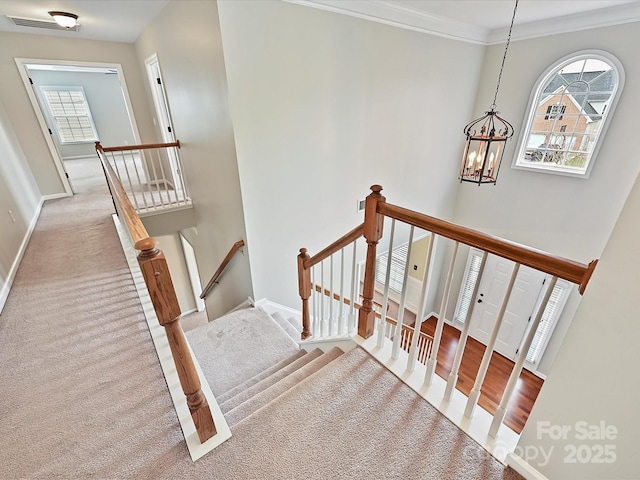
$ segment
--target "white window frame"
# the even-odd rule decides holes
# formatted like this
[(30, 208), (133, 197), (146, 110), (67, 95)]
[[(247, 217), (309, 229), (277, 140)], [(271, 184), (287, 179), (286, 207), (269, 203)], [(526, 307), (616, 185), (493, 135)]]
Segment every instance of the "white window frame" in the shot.
[[(48, 113), (52, 121), (53, 126), (55, 129), (61, 145), (69, 145), (76, 144), (93, 143), (99, 140), (96, 127), (94, 123), (89, 105), (84, 90), (83, 86), (40, 86), (43, 96), (44, 103), (48, 109)], [(59, 115), (55, 115), (54, 111), (50, 103), (47, 93), (52, 91), (57, 92), (80, 92), (82, 99), (85, 113), (76, 115), (71, 114)], [(92, 133), (92, 138), (85, 137), (81, 139), (67, 139), (62, 133), (57, 119), (61, 117), (63, 118), (76, 117), (87, 117)]]
[[(608, 52), (597, 50), (583, 50), (566, 56), (558, 60), (546, 69), (536, 82), (530, 96), (528, 107), (523, 120), (517, 148), (512, 163), (512, 168), (517, 169), (587, 179), (589, 177), (612, 117), (614, 113), (625, 82), (625, 75), (623, 67), (620, 61)], [(559, 70), (572, 63), (586, 59), (594, 59), (602, 61), (610, 65), (617, 74), (618, 81), (607, 110), (604, 114), (603, 124), (595, 138), (593, 147), (585, 170), (581, 171), (548, 163), (533, 163), (524, 161), (527, 145), (543, 88)]]

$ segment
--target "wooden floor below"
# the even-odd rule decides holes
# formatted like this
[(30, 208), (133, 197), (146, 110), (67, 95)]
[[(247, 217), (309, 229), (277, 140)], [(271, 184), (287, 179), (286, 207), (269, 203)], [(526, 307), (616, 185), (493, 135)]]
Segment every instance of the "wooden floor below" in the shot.
[[(504, 423), (518, 434), (522, 431), (544, 381), (524, 368), (517, 383), (511, 402), (508, 407)], [(493, 351), (491, 362), (481, 389), (479, 405), (492, 414), (496, 411), (514, 365), (512, 361)], [(468, 396), (473, 386), (486, 346), (472, 338), (468, 337), (460, 369), (456, 388)], [(437, 359), (436, 374), (446, 379), (451, 371), (461, 331), (445, 323)], [(422, 323), (422, 331), (433, 336), (436, 324), (436, 318), (432, 317)]]

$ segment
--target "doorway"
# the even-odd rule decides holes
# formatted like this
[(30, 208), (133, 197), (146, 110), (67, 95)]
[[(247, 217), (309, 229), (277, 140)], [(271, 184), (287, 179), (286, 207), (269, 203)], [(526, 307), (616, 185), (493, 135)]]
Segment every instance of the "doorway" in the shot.
[[(476, 298), (471, 298), (474, 290), (483, 253), (476, 249), (470, 249), (454, 319), (459, 324), (464, 322), (468, 311), (473, 303), (473, 312), (470, 320), (469, 335), (486, 345), (489, 339), (503, 300), (515, 263), (493, 255), (488, 256)], [(541, 272), (522, 265), (518, 273), (495, 345), (495, 351), (510, 360), (515, 360), (520, 351), (521, 344), (527, 332), (531, 320), (541, 304), (549, 276)], [(571, 284), (559, 279), (546, 306), (532, 344), (527, 353), (525, 368), (535, 371), (568, 297)]]
[[(67, 195), (74, 195), (74, 187), (105, 183), (95, 151), (95, 141), (99, 140), (104, 145), (123, 145), (141, 143), (121, 65), (87, 62), (61, 61), (18, 58), (16, 63), (61, 181)], [(76, 110), (75, 105), (81, 106)]]

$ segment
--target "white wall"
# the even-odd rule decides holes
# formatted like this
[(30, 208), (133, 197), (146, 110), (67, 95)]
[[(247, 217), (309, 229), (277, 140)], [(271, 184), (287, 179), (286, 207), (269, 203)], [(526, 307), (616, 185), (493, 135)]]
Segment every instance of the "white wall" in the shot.
[[(83, 87), (99, 139), (104, 146), (110, 146), (132, 144), (136, 143), (119, 79), (117, 74), (59, 71), (30, 69), (29, 73), (35, 85), (35, 89), (41, 100), (45, 114), (49, 114), (40, 86), (79, 86)], [(58, 144), (63, 159), (85, 155), (95, 156), (95, 146), (94, 142), (75, 144), (60, 145), (57, 131), (52, 127), (54, 131), (54, 137)], [(54, 126), (53, 120), (51, 118), (49, 125)]]
[(418, 33), (280, 1), (241, 2), (219, 1), (220, 18), (247, 229), (255, 298), (267, 298), (298, 309), (296, 258), (299, 248), (306, 247), (313, 254), (361, 222), (363, 214), (357, 212), (357, 201), (369, 193), (370, 184), (381, 183), (388, 201), (445, 218), (451, 216), (456, 190), (457, 157), (462, 154), (462, 127), (469, 121), (484, 47)]
[(0, 149), (2, 156), (0, 164), (0, 312), (4, 305), (22, 254), (39, 210), (41, 196), (11, 122), (1, 102), (0, 103)]
[[(191, 239), (198, 262), (202, 285), (206, 285), (222, 260), (235, 242), (246, 237), (234, 138), (227, 98), (227, 85), (216, 2), (209, 2), (180, 0), (170, 2), (144, 31), (136, 43), (139, 69), (144, 72), (144, 60), (157, 53), (172, 116), (175, 134), (182, 144), (180, 154), (187, 185), (194, 204), (198, 235)], [(212, 320), (253, 295), (248, 258), (239, 254), (229, 266), (219, 285), (207, 299), (206, 307), (209, 316)], [(152, 98), (147, 81), (145, 92), (150, 103)], [(250, 254), (253, 247), (249, 241), (247, 248)]]
[(151, 120), (149, 104), (145, 95), (142, 73), (132, 44), (69, 38), (52, 37), (48, 36), (0, 32), (0, 86), (0, 100), (4, 105), (38, 186), (43, 195), (51, 195), (64, 193), (64, 189), (20, 76), (14, 58), (20, 58), (107, 63), (122, 65), (139, 131), (142, 141), (156, 140)]
[(183, 314), (192, 311), (196, 309), (195, 301), (189, 278), (189, 273), (187, 268), (179, 234), (177, 233), (171, 235), (155, 236), (159, 243), (159, 247), (165, 255), (180, 308)]
[[(530, 451), (529, 463), (550, 479), (579, 480), (629, 479), (638, 477), (640, 461), (640, 444), (637, 439), (640, 423), (638, 411), (637, 368), (640, 363), (638, 308), (637, 296), (640, 289), (640, 256), (636, 253), (640, 240), (640, 225), (637, 220), (640, 209), (640, 181), (636, 180), (635, 185), (620, 215), (583, 299), (569, 328), (553, 367), (538, 398), (520, 439), (517, 452), (524, 456)], [(568, 463), (572, 449), (571, 445), (582, 450), (581, 458), (590, 459), (606, 444), (615, 455), (615, 461), (611, 463), (582, 462)], [(576, 428), (576, 422), (585, 422), (589, 427), (596, 426), (595, 431), (602, 433), (601, 422), (616, 428), (617, 434), (613, 435), (611, 428), (608, 438), (586, 440), (575, 437), (581, 433)], [(543, 427), (569, 425), (565, 439), (552, 440)], [(532, 458), (534, 451), (540, 452), (542, 447), (547, 453), (553, 448), (548, 464)], [(614, 458), (604, 454), (601, 459)]]
[[(585, 263), (600, 256), (623, 204), (640, 169), (640, 159), (635, 145), (636, 107), (640, 102), (640, 64), (637, 60), (636, 42), (639, 23), (618, 26), (512, 42), (508, 54), (497, 103), (504, 117), (512, 122), (516, 133), (507, 146), (497, 185), (481, 186), (466, 184), (460, 185), (454, 218), (455, 222)], [(531, 91), (540, 74), (559, 58), (587, 48), (606, 50), (622, 61), (626, 74), (626, 84), (589, 179), (583, 179), (512, 169), (511, 164)], [(482, 115), (492, 101), (504, 45), (489, 47), (484, 63), (475, 108), (476, 116)], [(544, 373), (548, 372), (580, 299), (575, 291), (565, 309), (539, 368)], [(451, 297), (454, 304), (458, 294), (456, 289)]]

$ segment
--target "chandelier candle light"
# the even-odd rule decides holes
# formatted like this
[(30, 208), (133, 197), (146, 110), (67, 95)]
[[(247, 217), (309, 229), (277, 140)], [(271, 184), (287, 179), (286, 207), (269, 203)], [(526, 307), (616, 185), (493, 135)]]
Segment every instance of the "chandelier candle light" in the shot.
[(479, 184), (496, 183), (506, 141), (514, 134), (513, 126), (507, 121), (499, 116), (499, 112), (495, 111), (497, 98), (506, 57), (510, 42), (512, 29), (519, 0), (516, 0), (510, 27), (506, 44), (493, 101), (489, 111), (485, 112), (484, 116), (471, 122), (464, 128), (464, 132), (467, 137), (459, 175), (460, 182), (471, 182)]

